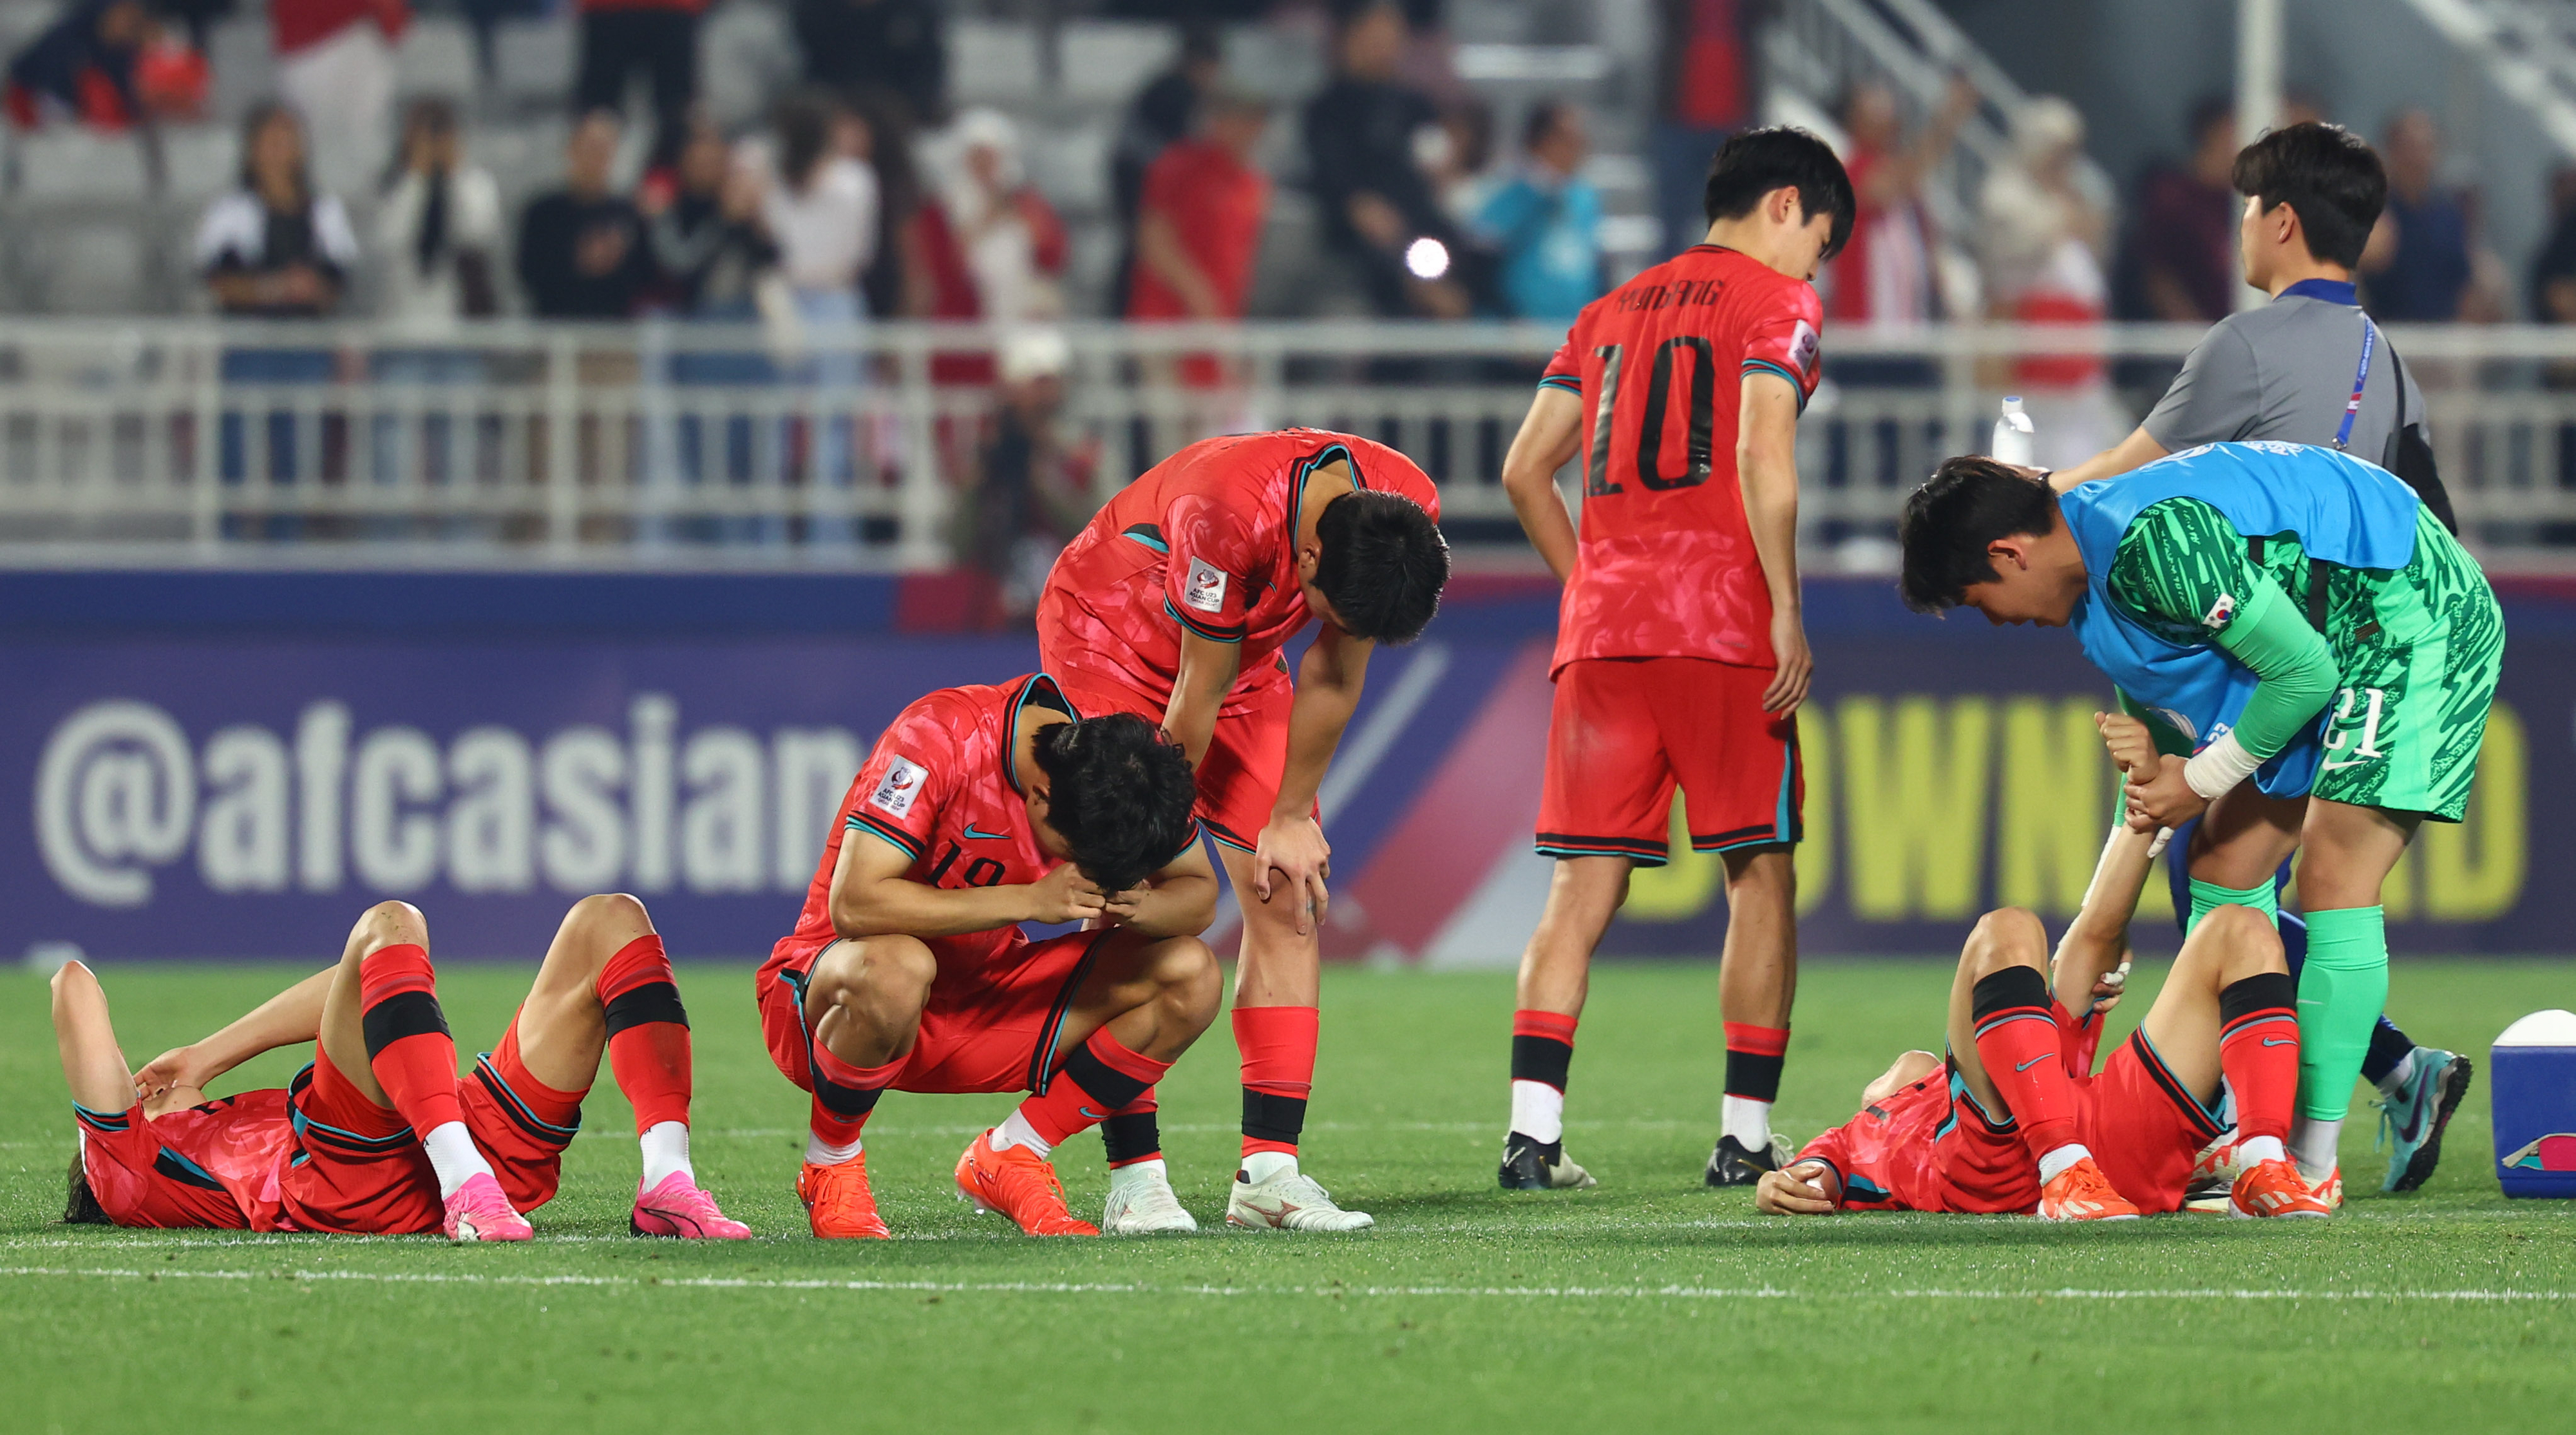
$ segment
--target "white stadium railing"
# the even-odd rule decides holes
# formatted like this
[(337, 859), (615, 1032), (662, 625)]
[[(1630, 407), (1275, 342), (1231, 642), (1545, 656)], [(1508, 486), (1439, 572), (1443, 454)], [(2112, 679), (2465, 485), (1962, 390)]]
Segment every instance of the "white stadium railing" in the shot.
[[(604, 326), (497, 324), (421, 334), (365, 326), (0, 320), (0, 564), (135, 563), (941, 567), (996, 412), (996, 390), (975, 373), (1009, 337), (973, 328), (889, 324), (835, 334), (665, 323)], [(1562, 333), (1538, 326), (1315, 323), (1223, 327), (1068, 324), (1060, 431), (1095, 455), (1089, 503), (1182, 444), (1206, 434), (1299, 424), (1363, 433), (1402, 448), (1442, 485), (1445, 518), (1461, 548), (1505, 552), (1518, 542), (1496, 474), (1537, 375)], [(2200, 331), (2186, 326), (1974, 327), (1826, 335), (1826, 384), (1802, 420), (1803, 536), (1855, 567), (1881, 563), (1897, 504), (1943, 455), (1983, 448), (1999, 395), (2027, 387), (2047, 446), (2117, 438), (2153, 398)], [(2436, 449), (2466, 531), (2484, 554), (2535, 567), (2576, 546), (2576, 329), (2452, 327), (2390, 331), (2426, 395)]]

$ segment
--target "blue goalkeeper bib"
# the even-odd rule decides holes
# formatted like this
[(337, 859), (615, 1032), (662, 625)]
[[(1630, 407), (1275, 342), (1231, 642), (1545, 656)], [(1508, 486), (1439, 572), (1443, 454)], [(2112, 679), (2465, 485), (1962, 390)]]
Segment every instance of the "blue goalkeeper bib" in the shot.
[[(2412, 561), (2420, 500), (2401, 480), (2374, 465), (2328, 448), (2273, 442), (2215, 444), (2177, 453), (2122, 477), (2085, 484), (2061, 497), (2060, 506), (2088, 570), (2087, 590), (2070, 619), (2086, 656), (2122, 689), (2181, 733), (2196, 751), (2235, 726), (2258, 682), (2256, 675), (2213, 642), (2179, 645), (2139, 624), (2111, 601), (2106, 585), (2120, 540), (2140, 512), (2164, 500), (2184, 496), (2210, 504), (2243, 536), (2295, 536), (2308, 557), (2348, 567), (2395, 570)], [(2257, 770), (2254, 782), (2267, 796), (2292, 797), (2307, 793), (2320, 757), (2319, 741), (2327, 712), (2312, 727)]]

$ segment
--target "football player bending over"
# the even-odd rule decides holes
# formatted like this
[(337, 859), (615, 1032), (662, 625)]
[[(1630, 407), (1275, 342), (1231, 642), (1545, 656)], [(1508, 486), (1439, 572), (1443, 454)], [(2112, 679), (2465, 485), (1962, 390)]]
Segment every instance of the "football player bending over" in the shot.
[[(1213, 919), (1217, 883), (1191, 814), (1195, 791), (1184, 751), (1135, 714), (1084, 715), (1051, 677), (1038, 673), (1007, 684), (943, 689), (914, 702), (884, 733), (850, 789), (826, 844), (799, 923), (758, 974), (757, 996), (765, 1039), (779, 1070), (812, 1096), (806, 1158), (797, 1185), (817, 1238), (887, 1238), (866, 1174), (861, 1130), (883, 1092), (1032, 1092), (1003, 1124), (972, 1139), (954, 1172), (960, 1196), (1035, 1235), (1101, 1235), (1071, 1214), (1049, 1156), (1054, 1145), (1101, 1124), (1113, 1171), (1104, 1223), (1114, 1235), (1196, 1229), (1169, 1185), (1157, 1133), (1155, 1082), (1212, 1022), (1222, 997), (1219, 966), (1199, 936)], [(1033, 942), (1019, 923), (1085, 923), (1087, 929)]]
[[(128, 1072), (96, 975), (74, 962), (52, 979), (52, 1017), (80, 1132), (65, 1220), (119, 1225), (380, 1234), (441, 1232), (458, 1241), (526, 1241), (533, 1232), (524, 1215), (551, 1200), (603, 1052), (636, 1117), (644, 1167), (629, 1225), (637, 1235), (739, 1239), (749, 1237), (698, 1185), (689, 1158), (690, 1036), (670, 963), (641, 902), (628, 895), (594, 895), (575, 903), (562, 921), (527, 997), (493, 1050), (460, 1081), (454, 1044), (437, 998), (425, 917), (414, 906), (390, 900), (366, 910), (350, 933), (339, 964), (303, 980), (216, 1033)], [(253, 1055), (311, 1041), (314, 1057), (287, 1086), (207, 1099), (203, 1088)]]

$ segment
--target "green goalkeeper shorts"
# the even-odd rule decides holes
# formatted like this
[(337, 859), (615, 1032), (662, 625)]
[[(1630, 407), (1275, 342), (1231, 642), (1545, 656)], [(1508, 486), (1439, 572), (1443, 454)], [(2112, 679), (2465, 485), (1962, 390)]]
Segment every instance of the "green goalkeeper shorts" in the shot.
[(2341, 676), (2327, 715), (2322, 758), (2312, 796), (2458, 823), (2466, 810), (2505, 644), (2501, 611), (2480, 567), (2426, 509), (2420, 511), (2415, 556), (2402, 571), (2338, 569), (2330, 581), (2326, 633)]

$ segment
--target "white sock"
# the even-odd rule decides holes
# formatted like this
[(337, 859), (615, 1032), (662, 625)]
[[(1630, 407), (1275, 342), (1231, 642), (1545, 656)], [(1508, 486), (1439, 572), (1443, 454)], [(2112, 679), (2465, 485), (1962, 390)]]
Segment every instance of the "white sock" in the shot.
[(649, 1191), (674, 1173), (685, 1173), (694, 1185), (694, 1172), (690, 1156), (690, 1136), (688, 1126), (683, 1122), (667, 1121), (655, 1124), (639, 1136), (642, 1159), (642, 1188)]
[(2312, 1184), (2323, 1181), (2337, 1166), (2341, 1119), (2325, 1120), (2301, 1116), (2294, 1120), (2288, 1147), (2296, 1157), (2302, 1176)]
[(1168, 1184), (1167, 1164), (1164, 1158), (1155, 1158), (1133, 1162), (1112, 1169), (1110, 1173), (1110, 1187), (1113, 1194), (1136, 1185), (1150, 1183)]
[(1511, 1083), (1511, 1120), (1510, 1131), (1543, 1143), (1561, 1141), (1564, 1092), (1543, 1082), (1515, 1078)]
[(824, 1142), (820, 1135), (809, 1132), (804, 1158), (807, 1163), (820, 1166), (837, 1165), (858, 1157), (863, 1148), (862, 1140), (855, 1138), (845, 1145), (834, 1145)]
[(1290, 1153), (1264, 1151), (1247, 1154), (1241, 1160), (1240, 1171), (1245, 1181), (1254, 1185), (1262, 1184), (1283, 1173), (1294, 1175), (1297, 1170), (1298, 1158)]
[(2044, 1185), (2058, 1174), (2079, 1160), (2090, 1159), (2091, 1154), (2086, 1146), (2079, 1144), (2069, 1144), (2055, 1148), (2041, 1156), (2038, 1163), (2040, 1179)]
[(1005, 1121), (990, 1133), (990, 1148), (997, 1153), (1015, 1146), (1027, 1147), (1042, 1159), (1051, 1154), (1051, 1144), (1042, 1138), (1019, 1110), (1015, 1109)]
[(436, 1174), (442, 1200), (452, 1197), (467, 1180), (478, 1174), (492, 1175), (490, 1166), (473, 1142), (466, 1126), (460, 1121), (450, 1121), (434, 1128), (419, 1138)]
[(2416, 1050), (2410, 1050), (2391, 1071), (2375, 1084), (2384, 1095), (2393, 1095), (2413, 1077), (2416, 1065)]
[(1767, 1148), (1771, 1139), (1769, 1117), (1773, 1103), (1729, 1095), (1722, 1098), (1721, 1134), (1733, 1137), (1741, 1147), (1750, 1152), (1760, 1152)]
[(2269, 1161), (2285, 1159), (2284, 1146), (2279, 1138), (2268, 1136), (2243, 1138), (2236, 1145), (2236, 1160), (2239, 1168), (2244, 1169)]

